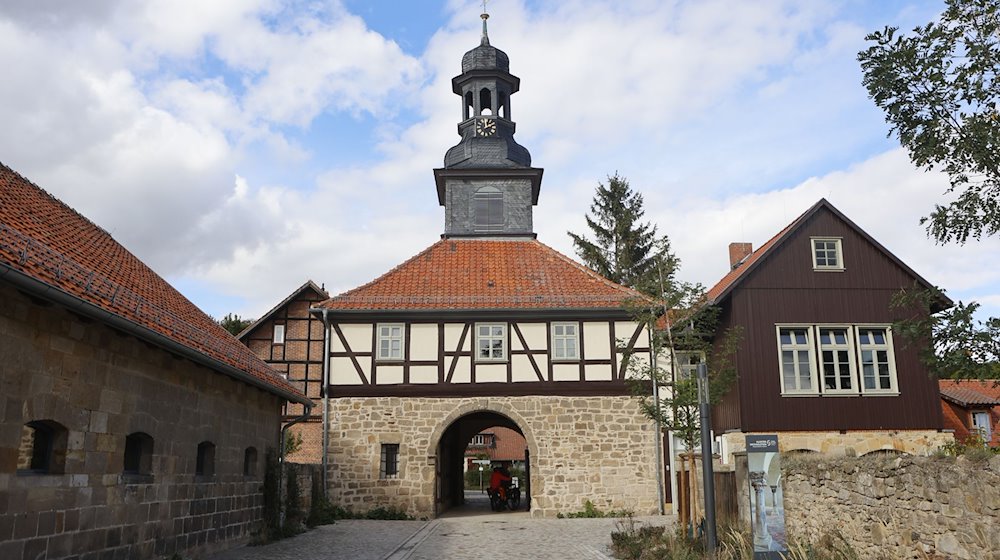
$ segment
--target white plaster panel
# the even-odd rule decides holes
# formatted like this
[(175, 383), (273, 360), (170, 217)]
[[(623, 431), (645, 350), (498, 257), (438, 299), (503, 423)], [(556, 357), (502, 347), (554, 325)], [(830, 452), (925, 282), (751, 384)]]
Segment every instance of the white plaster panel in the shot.
[(529, 348), (533, 350), (546, 350), (548, 347), (548, 335), (545, 323), (520, 323), (519, 326)]
[(609, 330), (609, 323), (605, 322), (587, 322), (582, 324), (585, 359), (609, 359), (611, 355), (611, 346)]
[(330, 383), (334, 385), (358, 385), (363, 383), (350, 359), (345, 357), (335, 357), (330, 359), (330, 365), (331, 369), (330, 376)]
[(387, 366), (383, 365), (377, 367), (376, 384), (380, 385), (397, 384), (403, 383), (403, 367), (397, 365)]
[(480, 364), (482, 363), (476, 365), (476, 382), (506, 382), (507, 378), (507, 363), (493, 364)]
[(438, 357), (438, 328), (436, 324), (412, 324), (410, 328), (410, 358), (413, 360), (436, 360)]
[(410, 382), (416, 384), (420, 384), (437, 383), (438, 377), (438, 371), (436, 366), (411, 366), (410, 371)]
[[(357, 352), (371, 352), (373, 325), (369, 323), (367, 324), (341, 324), (340, 327), (352, 351)], [(339, 338), (334, 334), (334, 338)]]
[[(457, 323), (455, 324), (445, 324), (445, 351), (452, 351), (456, 350), (457, 344), (466, 325)], [(474, 330), (470, 329), (462, 348), (459, 350), (467, 350), (470, 346), (470, 342), (474, 335)]]
[(625, 373), (627, 378), (634, 378), (644, 376), (646, 375), (649, 365), (649, 355), (648, 351), (643, 351), (632, 354), (629, 361), (629, 366)]
[[(636, 323), (631, 321), (626, 322), (618, 321), (615, 324), (615, 336), (619, 346), (623, 348), (626, 347), (636, 327)], [(638, 339), (636, 341), (636, 345), (646, 346), (648, 339), (644, 334), (640, 334)]]
[(555, 363), (553, 366), (553, 381), (580, 381), (579, 364), (575, 363), (571, 364), (567, 364)]
[[(535, 371), (526, 355), (512, 356), (512, 381), (517, 382), (522, 382), (539, 381)], [(544, 368), (542, 369), (543, 377), (545, 374)], [(537, 364), (537, 356), (536, 361)]]
[[(459, 357), (452, 379), (452, 383), (471, 383), (471, 359), (468, 357)], [(450, 368), (451, 359), (446, 359), (446, 376), (447, 374), (447, 369)]]
[(611, 366), (607, 365), (585, 365), (585, 381), (609, 381), (613, 379)]

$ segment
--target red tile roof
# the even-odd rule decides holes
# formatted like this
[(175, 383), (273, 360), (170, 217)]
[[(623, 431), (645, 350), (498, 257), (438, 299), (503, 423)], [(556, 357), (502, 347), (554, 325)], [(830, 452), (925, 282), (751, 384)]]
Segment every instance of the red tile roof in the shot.
[(940, 380), (939, 385), (942, 398), (966, 408), (981, 407), (990, 407), (1000, 405), (1000, 381), (986, 380)]
[(640, 293), (607, 280), (600, 275), (534, 239), (443, 239), (375, 280), (334, 297), (318, 306), (336, 310), (531, 309), (623, 309), (627, 302), (645, 298)]
[[(707, 298), (710, 303), (717, 303), (727, 296), (739, 283), (748, 277), (766, 258), (780, 247), (791, 235), (795, 231), (801, 227), (814, 215), (822, 209), (829, 211), (857, 232), (875, 247), (884, 253), (901, 268), (906, 271), (925, 288), (932, 288), (933, 286), (851, 220), (823, 198), (784, 228), (750, 255), (738, 266), (729, 272), (715, 285), (707, 293)], [(942, 294), (937, 303), (940, 309), (946, 309), (952, 305), (952, 301)]]
[(94, 223), (9, 168), (0, 163), (0, 272), (8, 268), (180, 344), (207, 358), (207, 363), (234, 368), (257, 380), (262, 388), (304, 402), (309, 402), (303, 395), (209, 317)]

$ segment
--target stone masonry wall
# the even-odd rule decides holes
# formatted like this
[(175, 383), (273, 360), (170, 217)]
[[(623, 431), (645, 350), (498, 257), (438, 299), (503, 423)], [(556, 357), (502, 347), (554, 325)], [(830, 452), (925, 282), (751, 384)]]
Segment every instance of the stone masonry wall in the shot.
[[(434, 507), (436, 445), (444, 431), (461, 416), (479, 411), (493, 411), (513, 419), (523, 431), (531, 454), (532, 516), (545, 517), (583, 509), (584, 501), (589, 499), (600, 509), (630, 509), (641, 515), (657, 512), (654, 428), (628, 396), (600, 397), (525, 396), (477, 398), (343, 398), (331, 400), (330, 496), (333, 503), (361, 511), (378, 505), (398, 507), (417, 517), (433, 517)], [(392, 480), (379, 480), (379, 456), (381, 443), (400, 443), (399, 478)]]
[[(204, 368), (93, 321), (84, 320), (60, 307), (36, 303), (14, 290), (0, 284), (0, 558), (155, 558), (177, 554), (192, 558), (247, 541), (262, 518), (261, 491), (266, 447), (277, 446), (281, 406), (279, 398)], [(55, 475), (19, 472), (23, 425), (40, 419), (57, 422), (67, 429), (61, 472)], [(153, 438), (152, 471), (149, 476), (123, 475), (125, 436), (142, 431)], [(202, 440), (215, 443), (215, 475), (195, 477), (197, 448)], [(244, 452), (249, 446), (258, 450), (252, 475), (244, 476)]]
[(813, 457), (783, 458), (784, 488), (787, 528), (791, 537), (804, 542), (817, 542), (826, 535), (840, 533), (864, 557), (883, 557), (907, 559), (930, 558), (1000, 560), (1000, 456), (995, 456), (987, 463), (976, 463), (963, 459), (900, 456), (848, 458)]

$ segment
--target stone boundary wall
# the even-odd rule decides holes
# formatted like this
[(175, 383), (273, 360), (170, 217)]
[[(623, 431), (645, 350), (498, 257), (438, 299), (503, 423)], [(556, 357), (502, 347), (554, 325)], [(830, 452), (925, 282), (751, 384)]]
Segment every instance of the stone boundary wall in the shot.
[(786, 525), (790, 536), (800, 542), (816, 542), (839, 533), (865, 558), (889, 558), (922, 559), (930, 558), (1000, 560), (1000, 455), (987, 462), (972, 462), (965, 459), (905, 456), (847, 458), (783, 456), (783, 466)]

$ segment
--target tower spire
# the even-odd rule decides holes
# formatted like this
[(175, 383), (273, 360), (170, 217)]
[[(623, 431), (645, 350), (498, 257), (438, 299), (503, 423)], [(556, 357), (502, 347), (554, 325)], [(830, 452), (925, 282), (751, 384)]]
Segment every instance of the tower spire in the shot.
[(483, 0), (482, 4), (483, 6), (483, 12), (481, 15), (481, 19), (483, 20), (482, 29), (481, 46), (490, 46), (487, 29), (487, 22), (489, 15), (486, 11), (486, 7), (488, 0)]

